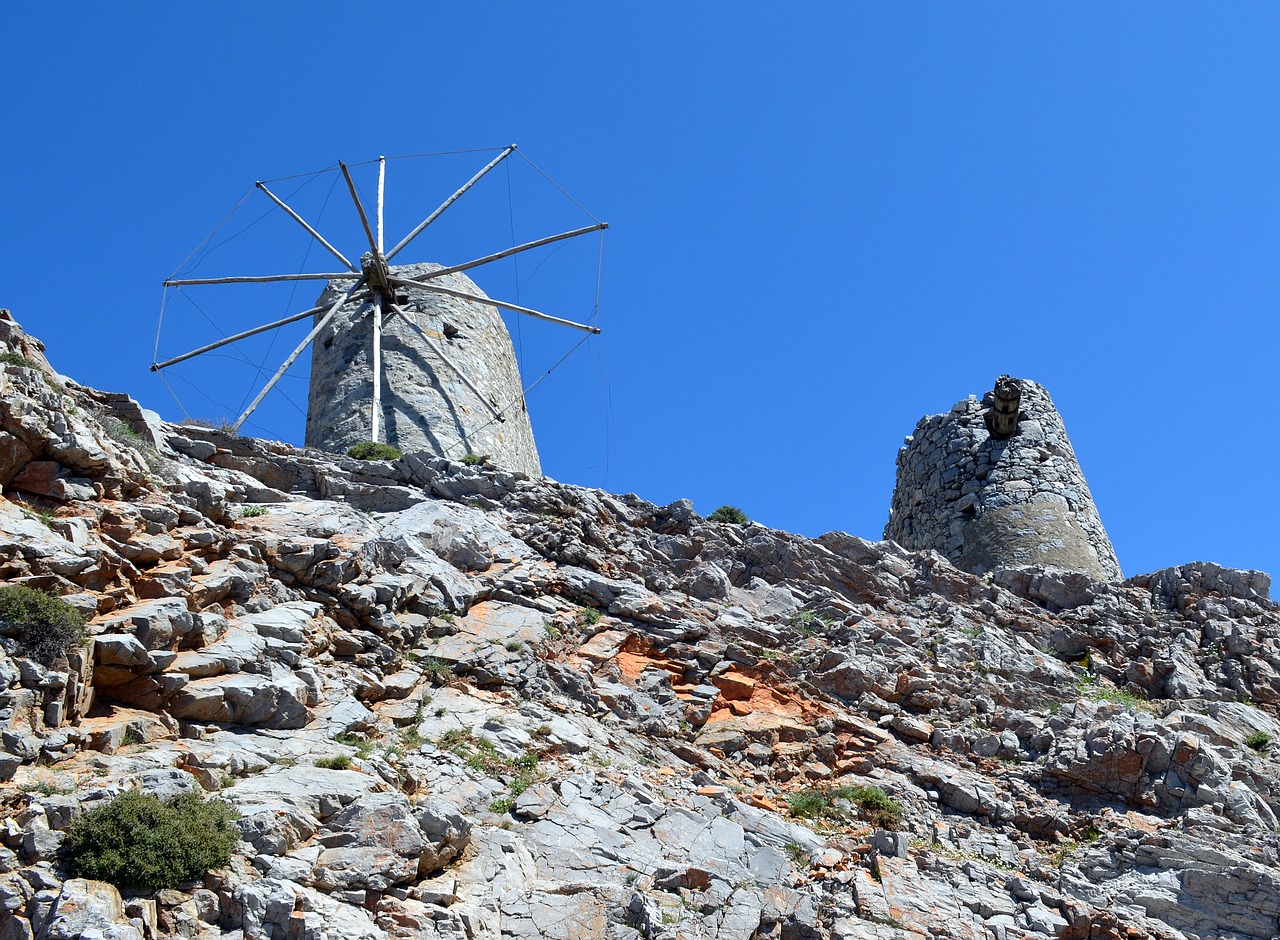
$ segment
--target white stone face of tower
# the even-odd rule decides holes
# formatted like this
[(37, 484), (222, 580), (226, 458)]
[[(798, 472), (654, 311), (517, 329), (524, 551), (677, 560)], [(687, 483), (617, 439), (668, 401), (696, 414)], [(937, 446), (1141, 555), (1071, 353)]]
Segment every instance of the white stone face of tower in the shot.
[(962, 569), (981, 574), (999, 567), (1040, 564), (1079, 571), (1104, 580), (1120, 580), (1121, 570), (1060, 417), (1048, 393), (1034, 382), (1020, 379), (1021, 401), (1017, 430), (1006, 441), (992, 438), (985, 419), (995, 400), (990, 392), (981, 402), (974, 396), (953, 406), (947, 414), (924, 417), (898, 454), (896, 486), (885, 537), (911, 550), (937, 550)]
[[(468, 454), (485, 455), (501, 467), (540, 477), (540, 463), (522, 393), (521, 379), (511, 340), (497, 308), (425, 290), (399, 289), (397, 298), (407, 315), (387, 310), (382, 327), (382, 440), (406, 452), (425, 452), (460, 461)], [(306, 440), (306, 446), (338, 454), (370, 438), (373, 400), (373, 304), (343, 307), (313, 344)], [(456, 272), (430, 282), (457, 292), (485, 296), (467, 276)], [(337, 300), (353, 282), (336, 280), (329, 283), (316, 304), (324, 306)], [(415, 264), (391, 268), (398, 277), (412, 278), (440, 269), (438, 264)]]

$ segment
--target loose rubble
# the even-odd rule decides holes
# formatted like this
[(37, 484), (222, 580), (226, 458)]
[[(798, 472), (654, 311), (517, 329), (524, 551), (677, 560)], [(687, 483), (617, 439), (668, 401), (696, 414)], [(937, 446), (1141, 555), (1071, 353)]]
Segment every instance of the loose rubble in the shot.
[[(706, 522), (686, 500), (664, 505), (413, 453), (393, 462), (363, 462), (161, 421), (126, 398), (81, 387), (52, 371), (39, 344), (0, 314), (0, 400), (0, 578), (54, 593), (88, 615), (87, 641), (50, 667), (24, 657), (14, 625), (0, 623), (0, 799), (0, 938), (589, 938), (1117, 938), (1270, 938), (1280, 933), (1279, 796), (1271, 743), (1280, 739), (1280, 617), (1266, 575), (1196, 562), (1119, 582), (1041, 566), (965, 574), (941, 556), (834, 532), (813, 540), (766, 528)], [(68, 875), (59, 847), (77, 816), (132, 788), (162, 796), (203, 790), (237, 807), (241, 840), (230, 864), (191, 884), (142, 895)]]

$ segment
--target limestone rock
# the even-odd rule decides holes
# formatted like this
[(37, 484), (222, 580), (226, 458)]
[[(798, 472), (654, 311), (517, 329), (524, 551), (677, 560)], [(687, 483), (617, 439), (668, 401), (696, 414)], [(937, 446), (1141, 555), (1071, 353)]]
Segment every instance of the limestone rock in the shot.
[[(1280, 618), (1266, 574), (1192, 562), (1122, 581), (1084, 565), (1005, 558), (979, 578), (939, 553), (832, 531), (815, 540), (771, 529), (708, 524), (683, 500), (665, 506), (422, 453), (371, 463), (159, 422), (123, 398), (82, 389), (45, 370), (37, 344), (0, 315), (0, 342), (36, 362), (0, 368), (0, 481), (20, 474), (30, 498), (57, 500), (56, 480), (89, 479), (98, 497), (59, 502), (52, 529), (0, 498), (0, 579), (56, 592), (88, 617), (88, 643), (51, 669), (24, 657), (14, 637), (0, 636), (0, 860), (0, 939), (66, 935), (405, 940), (412, 938), (874, 938), (919, 937), (1090, 940), (1269, 940), (1279, 934)], [(64, 878), (58, 846), (74, 819), (129, 789), (168, 796), (208, 791), (236, 806), (241, 839), (228, 862), (191, 890), (167, 889), (120, 904), (111, 889)], [(982, 406), (972, 401), (940, 421), (943, 474), (973, 472), (950, 509), (1024, 511), (1036, 480), (994, 472)], [(993, 422), (1006, 456), (1039, 441), (1033, 458), (1068, 480), (1065, 444), (1026, 382)], [(156, 453), (96, 433), (84, 417), (117, 415)], [(1096, 547), (1078, 502), (1075, 520), (1077, 553)]]
[(118, 890), (107, 883), (82, 879), (71, 879), (63, 883), (47, 919), (39, 933), (40, 940), (78, 940), (93, 936), (108, 940), (143, 940), (143, 932), (126, 917), (124, 902)]
[[(382, 336), (383, 387), (381, 420), (385, 441), (405, 452), (425, 452), (458, 461), (470, 454), (490, 457), (496, 465), (535, 477), (540, 476), (540, 465), (522, 393), (521, 379), (510, 338), (497, 308), (425, 290), (402, 290), (404, 314), (394, 313), (384, 317)], [(306, 446), (343, 454), (351, 445), (371, 439), (373, 316), (371, 303), (343, 307), (313, 344)], [(429, 282), (475, 296), (485, 295), (467, 276), (457, 272)], [(332, 281), (316, 303), (328, 309), (351, 285), (351, 281)], [(417, 264), (392, 268), (394, 274), (410, 278), (440, 269), (439, 265)]]

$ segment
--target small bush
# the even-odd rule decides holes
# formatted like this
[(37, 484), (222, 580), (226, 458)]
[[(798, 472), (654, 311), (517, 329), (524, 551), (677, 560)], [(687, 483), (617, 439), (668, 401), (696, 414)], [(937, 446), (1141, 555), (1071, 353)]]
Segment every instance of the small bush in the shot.
[(223, 800), (204, 800), (196, 794), (183, 794), (164, 802), (150, 794), (128, 792), (80, 817), (72, 826), (64, 844), (65, 860), (73, 876), (109, 882), (118, 888), (150, 891), (187, 884), (209, 871), (226, 865), (239, 838), (235, 810)]
[(453, 669), (449, 662), (435, 657), (428, 657), (421, 660), (419, 664), (422, 668), (424, 677), (435, 686), (446, 684), (454, 678)]
[(41, 366), (35, 361), (17, 352), (10, 351), (0, 354), (0, 363), (42, 371)]
[(82, 641), (84, 620), (80, 612), (57, 597), (20, 585), (0, 586), (0, 624), (7, 626), (6, 633), (16, 637), (22, 654), (47, 666), (51, 666)]
[(487, 459), (485, 455), (483, 455), (472, 453), (467, 453), (462, 459), (463, 464), (469, 466), (475, 466), (483, 464)]
[(355, 749), (358, 756), (364, 758), (371, 754), (378, 744), (375, 740), (352, 732), (344, 732), (333, 737), (336, 742)]
[(313, 763), (317, 767), (323, 769), (346, 770), (352, 766), (352, 762), (350, 757), (346, 755), (337, 755), (318, 759)]
[(589, 607), (582, 607), (578, 614), (578, 618), (582, 625), (588, 626), (592, 626), (596, 624), (600, 621), (602, 615), (598, 609)]
[(230, 436), (238, 436), (238, 431), (233, 420), (228, 418), (210, 419), (190, 416), (181, 422), (181, 426), (198, 427), (217, 431)]
[(845, 813), (833, 802), (839, 799), (846, 800), (855, 807), (858, 817), (884, 829), (897, 829), (901, 824), (904, 810), (901, 804), (891, 798), (880, 787), (869, 785), (844, 785), (828, 791), (820, 789), (809, 789), (801, 791), (788, 798), (788, 807), (791, 815), (809, 818), (824, 818), (835, 821), (845, 819)]
[(397, 447), (383, 443), (366, 441), (357, 444), (348, 449), (347, 454), (353, 458), (363, 460), (395, 460), (403, 455)]
[(1257, 731), (1249, 734), (1244, 741), (1246, 746), (1256, 751), (1264, 751), (1269, 747), (1272, 741), (1271, 735), (1263, 731)]
[(750, 520), (746, 513), (737, 507), (727, 505), (723, 505), (717, 509), (707, 517), (708, 521), (738, 525), (746, 525)]
[(267, 515), (269, 511), (266, 507), (260, 506), (246, 506), (241, 511), (241, 518), (250, 518), (259, 517)]
[(827, 810), (829, 803), (825, 796), (818, 790), (805, 790), (791, 796), (787, 800), (789, 812), (794, 816), (810, 818), (820, 816)]
[(895, 829), (900, 825), (903, 813), (902, 805), (890, 797), (880, 787), (871, 785), (845, 785), (832, 792), (834, 797), (846, 799), (859, 808), (859, 814), (865, 819), (884, 829)]

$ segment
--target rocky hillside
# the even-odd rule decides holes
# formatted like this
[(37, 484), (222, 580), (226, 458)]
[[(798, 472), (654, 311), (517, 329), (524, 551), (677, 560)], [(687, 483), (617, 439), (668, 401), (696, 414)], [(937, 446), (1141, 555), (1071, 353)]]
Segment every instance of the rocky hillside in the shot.
[[(55, 374), (38, 343), (0, 315), (0, 581), (54, 593), (86, 616), (85, 641), (49, 655), (21, 621), (0, 620), (0, 766), (5, 817), (0, 858), (0, 937), (467, 938), (1270, 938), (1280, 933), (1277, 767), (1269, 746), (1280, 738), (1280, 617), (1265, 575), (1195, 563), (1111, 584), (1047, 568), (1003, 568), (979, 579), (941, 558), (834, 532), (813, 540), (758, 526), (707, 522), (684, 500), (667, 506), (433, 457), (366, 463), (159, 421), (125, 397), (86, 389)], [(185, 885), (139, 895), (79, 877), (62, 844), (79, 817), (130, 789), (167, 797), (201, 791), (237, 808), (240, 840), (229, 864)]]

